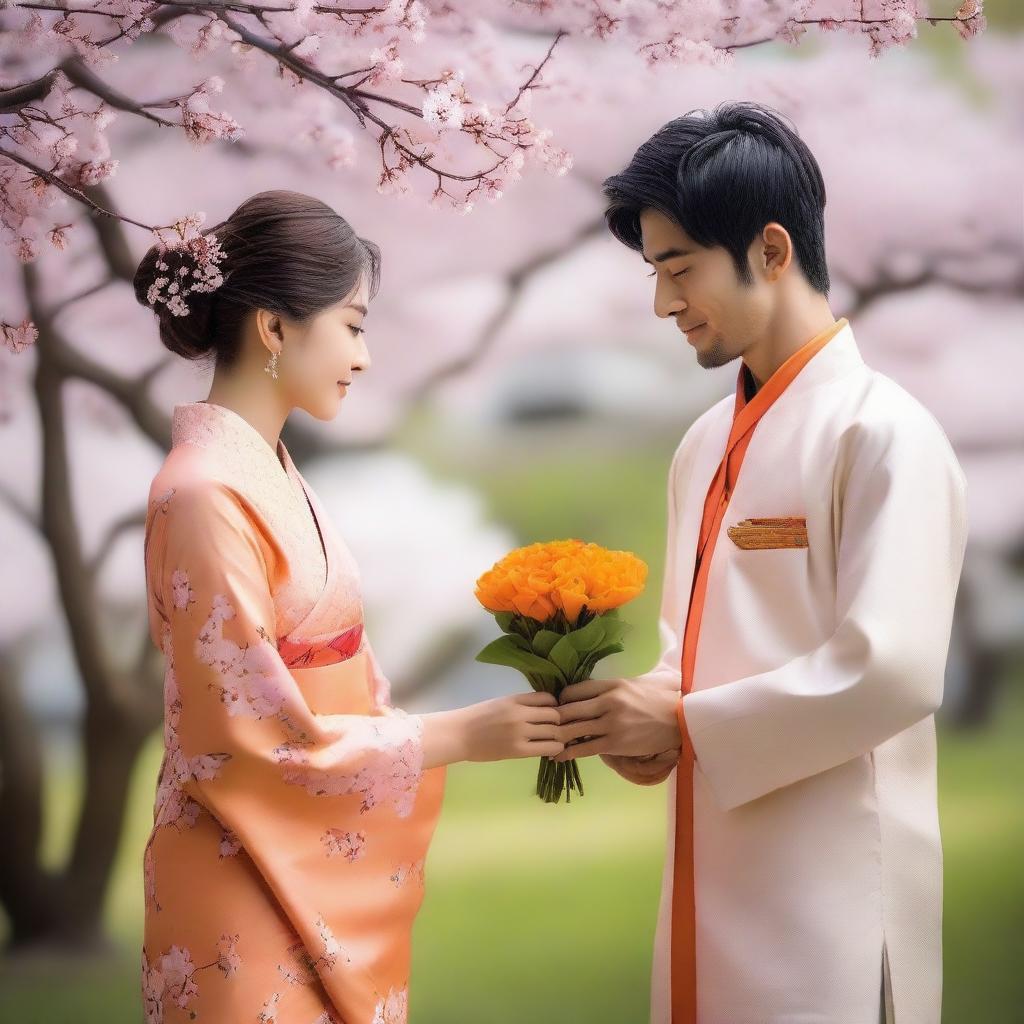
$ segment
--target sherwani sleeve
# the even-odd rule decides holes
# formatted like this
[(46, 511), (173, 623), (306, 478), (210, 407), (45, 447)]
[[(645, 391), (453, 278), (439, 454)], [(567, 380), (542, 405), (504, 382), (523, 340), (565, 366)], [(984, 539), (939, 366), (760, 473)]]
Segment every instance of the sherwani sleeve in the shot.
[(666, 542), (661, 599), (658, 623), (659, 659), (655, 666), (643, 674), (640, 678), (670, 683), (681, 690), (681, 666), (683, 635), (682, 631), (690, 589), (682, 585), (677, 573), (679, 511), (677, 505), (676, 486), (677, 468), (685, 442), (685, 437), (673, 458), (668, 472), (666, 527)]
[(839, 508), (834, 630), (820, 646), (768, 671), (688, 693), (682, 701), (696, 757), (719, 807), (727, 810), (862, 755), (936, 711), (941, 702), (955, 596), (963, 560), (967, 533), (966, 482), (944, 433), (923, 409), (892, 422), (850, 429), (840, 441), (832, 499)]
[[(685, 616), (684, 602), (689, 600), (689, 588), (684, 591), (677, 577), (676, 566), (678, 545), (677, 538), (679, 516), (676, 493), (676, 473), (682, 450), (686, 441), (685, 436), (671, 462), (668, 473), (666, 528), (666, 549), (658, 627), (660, 654), (656, 665), (637, 679), (671, 687), (681, 691), (682, 624)], [(642, 779), (626, 777), (636, 785), (651, 786), (665, 781), (676, 766), (670, 763), (660, 774)], [(681, 730), (686, 728), (680, 712), (678, 718)]]
[(274, 605), (268, 569), (273, 548), (247, 511), (243, 500), (228, 486), (206, 480), (178, 490), (153, 520), (147, 540), (146, 573), (156, 614), (151, 626), (166, 655), (165, 724), (169, 764), (182, 792), (211, 813), (255, 854), (272, 852), (283, 834), (308, 851), (319, 849), (329, 815), (345, 807), (360, 815), (373, 810), (396, 824), (410, 814), (422, 775), (422, 718), (390, 708), (378, 715), (313, 713), (277, 648)]

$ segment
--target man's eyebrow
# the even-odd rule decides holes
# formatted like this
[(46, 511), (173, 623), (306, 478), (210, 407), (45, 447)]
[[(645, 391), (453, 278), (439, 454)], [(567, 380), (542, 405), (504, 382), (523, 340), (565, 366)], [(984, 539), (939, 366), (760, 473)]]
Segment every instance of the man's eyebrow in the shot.
[[(671, 248), (655, 255), (653, 258), (653, 262), (663, 262), (670, 259), (680, 257), (690, 256), (695, 254), (693, 250)], [(645, 256), (642, 256), (645, 262), (652, 264), (652, 261)]]

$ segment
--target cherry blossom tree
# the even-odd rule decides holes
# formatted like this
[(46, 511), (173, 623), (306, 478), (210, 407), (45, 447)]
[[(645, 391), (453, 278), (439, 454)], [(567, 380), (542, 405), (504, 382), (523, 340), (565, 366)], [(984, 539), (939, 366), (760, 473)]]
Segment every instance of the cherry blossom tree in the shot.
[[(107, 424), (124, 452), (144, 448), (150, 460), (169, 446), (168, 395), (180, 393), (187, 371), (158, 350), (150, 314), (133, 303), (129, 286), (139, 254), (153, 241), (192, 247), (206, 286), (216, 282), (218, 260), (197, 207), (228, 210), (244, 194), (287, 181), (366, 214), (359, 231), (381, 241), (403, 301), (382, 308), (383, 334), (438, 339), (438, 343), (380, 352), (378, 383), (351, 397), (346, 438), (289, 424), (288, 445), (300, 460), (318, 452), (380, 448), (422, 403), (452, 382), (481, 383), (507, 355), (562, 339), (635, 335), (657, 357), (642, 280), (616, 300), (567, 303), (554, 281), (592, 259), (596, 281), (623, 282), (633, 264), (603, 236), (598, 182), (621, 165), (646, 130), (697, 104), (742, 95), (762, 95), (796, 116), (820, 155), (833, 194), (856, 197), (832, 206), (830, 252), (845, 309), (865, 314), (933, 286), (946, 295), (1020, 303), (1020, 253), (1013, 249), (1007, 167), (978, 163), (1009, 114), (1003, 105), (978, 112), (940, 88), (925, 63), (891, 64), (870, 57), (893, 56), (925, 19), (913, 3), (699, 3), (675, 5), (620, 0), (475, 4), (397, 2), (363, 10), (335, 4), (98, 0), (87, 7), (41, 0), (0, 8), (4, 73), (0, 123), (0, 266), (24, 305), (5, 320), (0, 382), (14, 471), (0, 480), (7, 518), (47, 557), (34, 570), (50, 580), (85, 693), (82, 739), (86, 789), (69, 861), (54, 873), (40, 866), (42, 767), (38, 735), (22, 701), (10, 622), (0, 658), (0, 817), (11, 840), (0, 847), (0, 893), (17, 947), (56, 942), (85, 947), (100, 941), (102, 899), (119, 837), (128, 777), (141, 745), (159, 720), (161, 664), (143, 629), (135, 647), (114, 657), (107, 614), (113, 602), (103, 580), (143, 521), (135, 493), (97, 515), (95, 501), (114, 484), (77, 446), (85, 424)], [(934, 26), (960, 32), (974, 49), (987, 42), (980, 5), (967, 3)], [(849, 35), (848, 43), (806, 62), (778, 61), (774, 49)], [(939, 194), (957, 225), (976, 221), (951, 247), (930, 227)], [(871, 145), (853, 146), (835, 111), (852, 110), (882, 136)], [(892, 161), (892, 174), (864, 195), (867, 152)], [(441, 231), (458, 234), (458, 245), (438, 246), (438, 218), (470, 210)], [(1011, 61), (978, 59), (981, 75), (1011, 75)], [(774, 54), (756, 66), (742, 56), (751, 49)], [(498, 199), (514, 184), (515, 202), (478, 203)], [(959, 147), (941, 146), (943, 132), (955, 133)], [(878, 204), (878, 217), (862, 216), (868, 201)]]
[[(922, 14), (923, 0), (877, 0), (873, 3), (802, 0), (766, 5), (756, 0), (710, 0), (670, 5), (653, 0), (517, 0), (511, 5), (390, 0), (385, 5), (360, 8), (331, 3), (224, 0), (101, 0), (79, 7), (61, 0), (15, 0), (7, 5), (2, 55), (6, 80), (0, 98), (0, 212), (6, 241), (24, 263), (35, 259), (43, 243), (63, 250), (76, 221), (57, 200), (64, 196), (92, 213), (149, 230), (160, 243), (202, 248), (203, 213), (183, 214), (167, 224), (153, 225), (102, 205), (86, 192), (118, 171), (106, 131), (120, 112), (182, 133), (191, 143), (236, 142), (246, 135), (237, 118), (215, 106), (228, 76), (236, 87), (257, 77), (272, 78), (277, 89), (259, 89), (274, 110), (288, 109), (293, 128), (320, 149), (327, 166), (337, 169), (357, 161), (353, 126), (379, 157), (378, 190), (408, 193), (415, 173), (431, 182), (430, 201), (469, 211), (480, 196), (495, 201), (520, 178), (527, 160), (565, 174), (572, 160), (531, 117), (532, 94), (552, 87), (550, 67), (556, 46), (569, 34), (623, 42), (648, 64), (702, 62), (723, 65), (739, 50), (777, 40), (798, 44), (812, 26), (823, 32), (846, 31), (866, 38), (872, 56), (915, 38), (919, 22), (948, 22), (966, 39), (985, 28), (981, 0), (965, 0), (952, 17)], [(196, 58), (222, 58), (225, 70), (170, 95), (151, 97), (116, 84), (115, 68), (123, 52), (157, 35)], [(498, 51), (495, 21), (510, 31), (550, 39), (542, 56), (519, 74), (517, 46)], [(10, 324), (4, 316), (0, 325), (5, 345), (17, 353), (34, 341), (36, 328), (29, 318)], [(215, 253), (196, 252), (201, 265), (215, 281)], [(436, 49), (426, 60), (420, 52), (429, 28)], [(184, 288), (174, 300), (184, 310)]]

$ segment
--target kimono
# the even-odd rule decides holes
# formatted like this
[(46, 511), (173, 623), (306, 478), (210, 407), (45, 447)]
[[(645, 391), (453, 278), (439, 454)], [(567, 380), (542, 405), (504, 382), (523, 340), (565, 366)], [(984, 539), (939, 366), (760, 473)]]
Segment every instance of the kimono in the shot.
[(144, 861), (145, 917), (141, 984), (147, 1024), (205, 1021), (215, 1024), (402, 1024), (407, 1018), (411, 930), (424, 894), (424, 860), (439, 815), (446, 769), (423, 769), (422, 718), (391, 706), (389, 687), (364, 628), (359, 573), (351, 553), (279, 440), (276, 451), (246, 419), (221, 405), (197, 402), (174, 406), (171, 450), (151, 485), (145, 528), (145, 561), (150, 635), (165, 656), (163, 758)]
[(935, 711), (941, 703), (954, 604), (967, 539), (966, 482), (948, 439), (931, 413), (895, 382), (865, 365), (845, 318), (798, 350), (754, 395), (748, 368), (741, 368), (736, 391), (696, 419), (675, 451), (669, 474), (667, 551), (660, 620), (661, 660), (645, 677), (680, 688), (681, 757), (668, 776), (668, 836), (651, 978), (651, 1024), (940, 1024), (942, 856), (937, 809)]

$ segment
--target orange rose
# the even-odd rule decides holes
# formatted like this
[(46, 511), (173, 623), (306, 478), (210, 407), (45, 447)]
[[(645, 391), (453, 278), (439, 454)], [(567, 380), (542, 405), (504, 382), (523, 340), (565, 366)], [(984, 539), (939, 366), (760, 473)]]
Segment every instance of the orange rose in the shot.
[(491, 612), (514, 612), (542, 622), (547, 621), (561, 611), (569, 622), (576, 621), (584, 607), (595, 613), (605, 612), (631, 600), (642, 592), (648, 571), (646, 563), (631, 552), (610, 550), (575, 538), (534, 544), (512, 550), (477, 580), (475, 593), (481, 604)]

